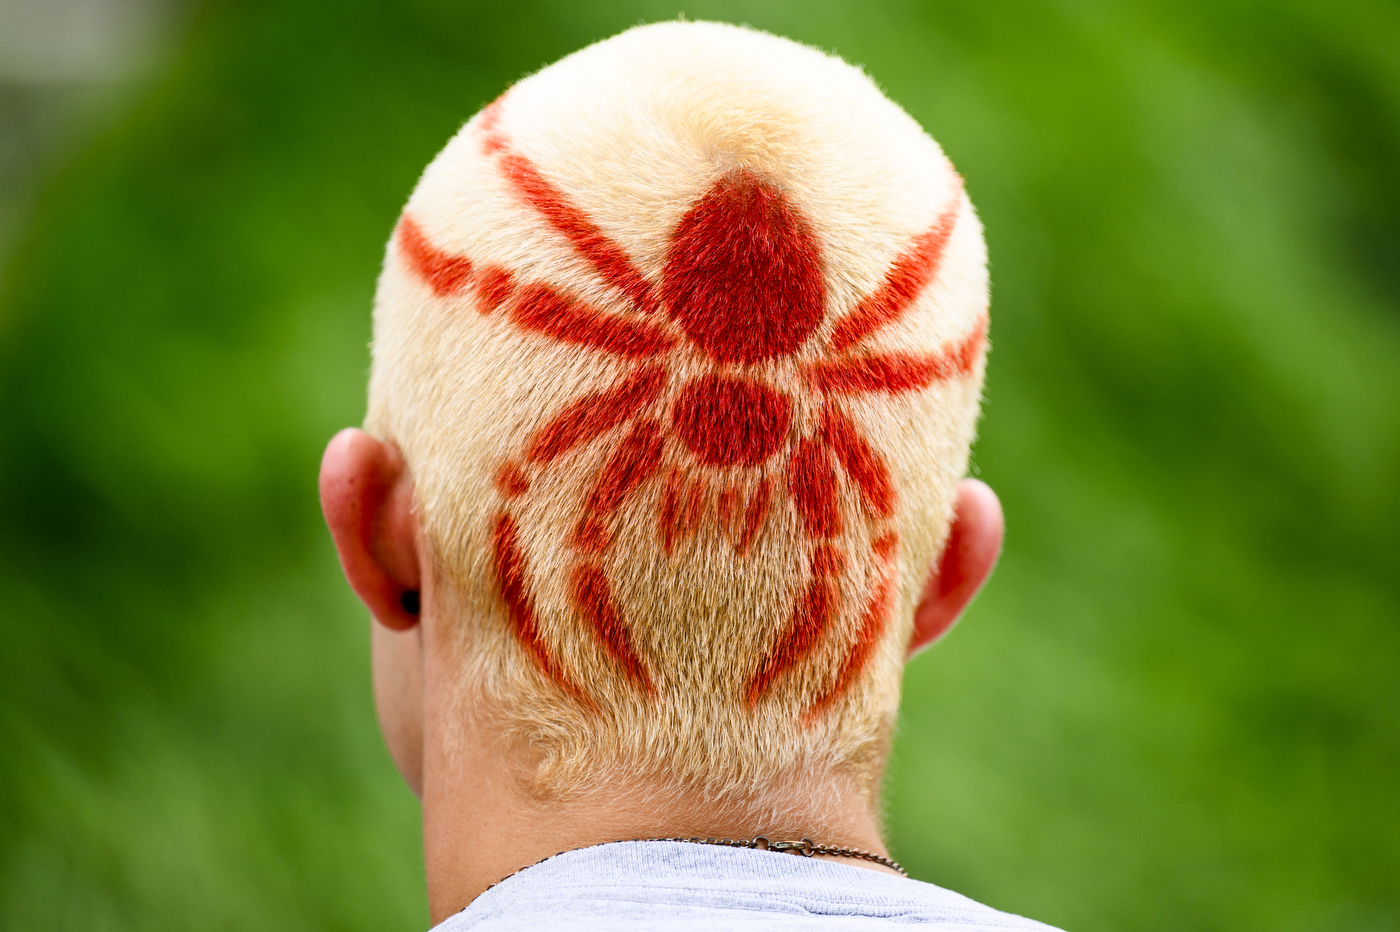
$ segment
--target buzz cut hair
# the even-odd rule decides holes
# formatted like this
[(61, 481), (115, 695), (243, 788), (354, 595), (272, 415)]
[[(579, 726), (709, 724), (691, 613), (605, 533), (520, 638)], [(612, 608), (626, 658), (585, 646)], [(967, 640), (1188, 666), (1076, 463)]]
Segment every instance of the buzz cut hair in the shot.
[(462, 687), (486, 698), (499, 726), (533, 752), (532, 786), (542, 794), (566, 793), (612, 772), (647, 775), (724, 798), (801, 769), (846, 775), (873, 799), (890, 743), (915, 605), (945, 541), (978, 417), (987, 343), (988, 283), (983, 232), (958, 176), (936, 142), (859, 69), (821, 51), (762, 32), (718, 23), (670, 22), (635, 28), (577, 52), (519, 82), (469, 121), (427, 168), (393, 231), (376, 295), (367, 431), (401, 448), (414, 482), (414, 504), (460, 652)]

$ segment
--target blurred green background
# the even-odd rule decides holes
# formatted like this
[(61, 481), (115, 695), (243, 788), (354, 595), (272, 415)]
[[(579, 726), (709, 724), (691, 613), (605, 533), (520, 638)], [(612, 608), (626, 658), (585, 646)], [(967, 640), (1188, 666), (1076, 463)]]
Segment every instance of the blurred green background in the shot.
[(0, 23), (0, 925), (7, 929), (422, 929), (426, 924), (416, 805), (382, 751), (369, 699), (366, 617), (341, 581), (314, 495), (318, 454), (335, 429), (361, 419), (371, 296), (385, 240), (420, 170), (466, 118), (524, 73), (637, 22), (686, 16), (748, 23), (838, 52), (866, 69), (939, 140), (959, 167), (986, 224), (994, 274), (993, 353), (975, 469), (1002, 493), (1010, 525), (1002, 567), (962, 626), (911, 667), (887, 806), (894, 851), (918, 877), (1073, 930), (1400, 930), (1400, 51), (1400, 7), (1388, 1), (1164, 0), (1127, 5), (1041, 0), (1006, 2), (449, 2), (445, 0), (153, 4), (148, 0), (2, 0)]

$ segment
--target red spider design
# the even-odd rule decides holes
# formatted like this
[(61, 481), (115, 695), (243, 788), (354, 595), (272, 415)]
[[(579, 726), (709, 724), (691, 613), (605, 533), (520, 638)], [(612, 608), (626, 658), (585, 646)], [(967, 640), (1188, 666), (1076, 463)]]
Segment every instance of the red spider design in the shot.
[[(866, 343), (875, 332), (899, 318), (934, 278), (963, 201), (961, 187), (929, 227), (895, 259), (882, 283), (835, 325), (824, 351), (804, 366), (793, 357), (821, 327), (826, 299), (821, 250), (812, 227), (780, 189), (750, 171), (736, 171), (722, 177), (684, 214), (672, 236), (659, 284), (648, 280), (603, 232), (508, 141), (497, 126), (499, 100), (480, 121), (483, 147), (515, 194), (571, 245), (601, 278), (629, 298), (629, 313), (602, 312), (544, 282), (517, 283), (509, 271), (436, 250), (408, 214), (398, 227), (398, 249), (408, 264), (439, 296), (473, 287), (483, 314), (503, 309), (513, 325), (543, 337), (632, 361), (631, 370), (611, 387), (576, 399), (525, 442), (522, 455), (501, 467), (496, 486), (508, 501), (528, 493), (531, 479), (561, 457), (621, 427), (626, 430), (595, 478), (569, 542), (580, 557), (569, 578), (573, 602), (609, 655), (642, 691), (654, 693), (653, 676), (638, 654), (598, 558), (611, 546), (610, 519), (650, 481), (664, 482), (658, 517), (660, 542), (669, 555), (711, 514), (739, 554), (746, 554), (780, 493), (789, 495), (808, 541), (809, 579), (787, 626), (750, 676), (745, 698), (750, 705), (816, 646), (843, 603), (836, 584), (846, 559), (837, 539), (845, 528), (837, 493), (839, 468), (857, 490), (872, 528), (873, 552), (881, 571), (835, 677), (804, 713), (808, 721), (842, 694), (859, 673), (883, 632), (895, 596), (897, 535), (890, 527), (896, 496), (887, 464), (841, 407), (844, 396), (910, 393), (971, 372), (984, 346), (985, 317), (962, 340), (932, 354), (869, 351)], [(516, 522), (507, 505), (496, 516), (493, 540), (497, 580), (516, 634), (545, 674), (588, 705), (593, 703), (558, 662), (538, 626)], [(752, 366), (773, 361), (797, 367), (816, 413), (809, 436), (796, 436), (795, 399), (752, 373)], [(674, 387), (669, 364), (687, 340), (707, 363), (708, 372)], [(788, 453), (786, 482), (776, 482), (763, 468), (783, 451)], [(662, 467), (673, 437), (692, 468)]]

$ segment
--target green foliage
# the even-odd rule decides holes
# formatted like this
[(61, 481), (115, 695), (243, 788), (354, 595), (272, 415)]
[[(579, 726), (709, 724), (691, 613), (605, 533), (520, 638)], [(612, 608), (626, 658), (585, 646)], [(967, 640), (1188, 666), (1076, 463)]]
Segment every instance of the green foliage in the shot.
[[(961, 170), (987, 227), (995, 286), (992, 360), (977, 468), (1004, 495), (1010, 530), (1002, 567), (963, 625), (912, 668), (890, 785), (889, 824), (896, 853), (919, 877), (1080, 932), (1099, 930), (1400, 930), (1400, 482), (1400, 12), (1385, 2), (1006, 3), (701, 2), (684, 12), (765, 27), (859, 61), (939, 139)], [(286, 2), (208, 4), (193, 18), (180, 53), (129, 114), (50, 179), (29, 232), (9, 264), (0, 317), (0, 926), (16, 929), (406, 929), (425, 925), (416, 807), (380, 748), (369, 697), (365, 617), (342, 583), (314, 501), (318, 453), (334, 430), (361, 418), (371, 291), (389, 229), (420, 170), (464, 119), (523, 73), (635, 22), (675, 16), (673, 5), (525, 0), (517, 4)]]

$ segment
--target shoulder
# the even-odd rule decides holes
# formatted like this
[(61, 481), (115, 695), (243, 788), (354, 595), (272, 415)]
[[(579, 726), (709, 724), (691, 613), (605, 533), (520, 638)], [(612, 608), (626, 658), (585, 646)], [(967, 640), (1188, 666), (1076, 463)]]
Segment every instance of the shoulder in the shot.
[(624, 842), (569, 852), (517, 873), (483, 894), (467, 908), (438, 926), (440, 932), (473, 932), (565, 926), (573, 930), (618, 930), (664, 928), (671, 930), (818, 929), (860, 932), (907, 924), (931, 925), (968, 932), (976, 930), (1054, 930), (1042, 924), (993, 909), (942, 887), (845, 864), (774, 853), (667, 842)]

